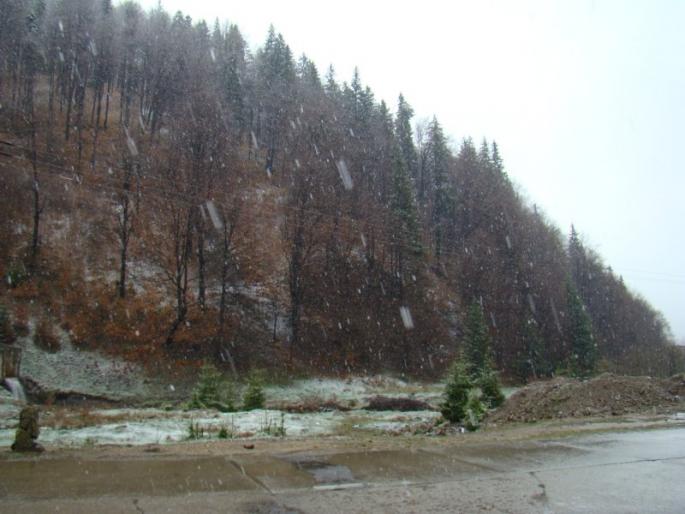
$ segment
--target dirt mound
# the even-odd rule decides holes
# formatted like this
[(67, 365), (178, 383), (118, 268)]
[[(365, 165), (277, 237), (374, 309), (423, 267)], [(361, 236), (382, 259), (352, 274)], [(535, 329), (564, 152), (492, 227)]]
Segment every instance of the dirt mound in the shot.
[(354, 402), (340, 402), (334, 399), (323, 399), (315, 396), (313, 397), (307, 397), (297, 402), (272, 402), (267, 406), (270, 408), (290, 413), (302, 414), (305, 413), (328, 412), (336, 411), (345, 412), (352, 410), (354, 407)]
[(685, 399), (685, 374), (681, 374), (671, 377), (668, 381), (668, 389), (669, 393), (679, 396), (681, 399)]
[(685, 376), (677, 376), (664, 380), (647, 377), (618, 376), (610, 374), (604, 374), (592, 379), (586, 380), (559, 378), (549, 381), (530, 384), (510, 397), (503, 406), (489, 415), (486, 421), (491, 423), (512, 422), (529, 422), (547, 419), (579, 417), (621, 415), (656, 410), (661, 412), (674, 409), (685, 400)]

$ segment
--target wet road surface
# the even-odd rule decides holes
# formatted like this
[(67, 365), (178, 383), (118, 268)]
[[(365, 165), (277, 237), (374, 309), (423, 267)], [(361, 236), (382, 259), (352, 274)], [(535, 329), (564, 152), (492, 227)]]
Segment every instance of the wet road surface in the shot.
[(2, 460), (0, 475), (0, 512), (138, 513), (185, 512), (290, 513), (363, 512), (540, 512), (547, 513), (586, 512), (685, 513), (685, 427), (634, 432), (618, 432), (545, 441), (468, 445), (425, 444), (421, 449), (401, 450), (206, 456), (173, 456), (162, 453), (120, 458), (102, 457), (45, 456)]

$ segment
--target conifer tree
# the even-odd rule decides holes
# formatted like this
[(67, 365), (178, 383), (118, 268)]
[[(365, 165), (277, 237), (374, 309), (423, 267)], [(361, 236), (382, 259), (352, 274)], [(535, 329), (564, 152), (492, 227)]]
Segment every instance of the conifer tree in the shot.
[(472, 381), (467, 370), (466, 363), (462, 358), (455, 360), (450, 370), (445, 391), (445, 400), (440, 406), (443, 417), (449, 421), (455, 423), (462, 421), (466, 415), (466, 409), (469, 398), (469, 393), (473, 386)]
[(478, 155), (478, 159), (482, 169), (485, 170), (490, 170), (494, 168), (492, 159), (490, 153), (490, 148), (486, 139), (484, 138), (481, 144)]
[(523, 332), (523, 352), (520, 356), (518, 371), (519, 376), (524, 379), (532, 378), (536, 379), (540, 377), (549, 375), (550, 371), (550, 366), (547, 357), (542, 337), (537, 323), (534, 319), (530, 318), (524, 323)]
[(328, 69), (325, 78), (325, 82), (324, 89), (327, 95), (331, 98), (335, 100), (339, 100), (341, 93), (340, 87), (336, 81), (335, 72), (335, 67), (331, 64)]
[(398, 101), (398, 108), (395, 123), (395, 132), (404, 162), (410, 177), (416, 180), (418, 168), (418, 158), (412, 135), (411, 120), (414, 114), (414, 112), (401, 93)]
[(248, 376), (247, 387), (243, 399), (243, 410), (248, 411), (258, 409), (263, 409), (265, 405), (265, 395), (263, 389), (263, 379), (262, 374), (258, 371), (252, 370)]
[(491, 407), (499, 406), (504, 400), (496, 373), (492, 368), (491, 343), (481, 306), (475, 301), (469, 309), (465, 328), (464, 347), (465, 368), (474, 386), (480, 388), (482, 394), (481, 398), (484, 403)]
[(505, 175), (504, 167), (497, 143), (493, 141), (492, 145), (491, 158), (492, 165), (494, 170), (500, 174)]
[(575, 376), (584, 377), (592, 375), (595, 371), (597, 358), (597, 347), (592, 332), (591, 321), (576, 290), (570, 281), (567, 281), (568, 325), (569, 337), (571, 344), (571, 351), (570, 366), (571, 370)]
[(453, 196), (448, 180), (450, 155), (442, 128), (435, 116), (429, 128), (427, 155), (427, 171), (432, 183), (432, 205), (431, 220), (433, 227), (433, 235), (436, 260), (440, 261), (441, 255), (443, 251), (445, 235), (445, 226), (449, 221), (451, 215)]
[(396, 146), (394, 151), (393, 166), (391, 208), (396, 217), (398, 223), (394, 232), (394, 240), (399, 242), (403, 248), (408, 248), (414, 256), (420, 255), (422, 251), (420, 236), (420, 230), (416, 205), (411, 184), (411, 180), (400, 148)]
[(196, 387), (193, 392), (191, 400), (187, 406), (192, 409), (215, 409), (225, 412), (230, 412), (235, 411), (235, 391), (231, 382), (224, 381), (215, 366), (206, 363), (201, 370)]
[(476, 301), (469, 308), (465, 325), (464, 346), (464, 357), (466, 361), (467, 370), (470, 376), (475, 379), (481, 374), (484, 369), (491, 367), (490, 342), (490, 338), (481, 307)]

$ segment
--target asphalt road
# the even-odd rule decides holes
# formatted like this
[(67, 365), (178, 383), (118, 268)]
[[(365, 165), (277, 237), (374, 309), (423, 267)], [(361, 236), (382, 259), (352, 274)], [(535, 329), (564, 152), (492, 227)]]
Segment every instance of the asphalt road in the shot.
[(530, 512), (685, 513), (685, 427), (653, 430), (609, 433), (544, 441), (491, 443), (474, 445), (426, 444), (418, 449), (406, 450), (281, 453), (201, 456), (154, 454), (121, 457), (53, 456), (2, 460), (0, 470), (0, 512), (34, 513), (53, 512), (82, 513), (209, 513), (222, 512), (278, 514), (288, 513), (397, 512), (479, 512), (526, 513)]

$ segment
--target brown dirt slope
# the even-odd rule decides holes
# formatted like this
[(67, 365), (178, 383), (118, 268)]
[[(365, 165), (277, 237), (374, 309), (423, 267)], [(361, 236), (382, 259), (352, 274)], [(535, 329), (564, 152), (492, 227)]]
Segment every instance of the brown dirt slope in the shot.
[(685, 401), (685, 375), (678, 375), (668, 379), (660, 379), (649, 377), (618, 376), (606, 373), (594, 378), (586, 380), (559, 378), (549, 381), (532, 383), (511, 396), (502, 407), (490, 414), (486, 421), (490, 423), (515, 422), (531, 422), (546, 419), (620, 415), (650, 411), (664, 412), (682, 408)]

